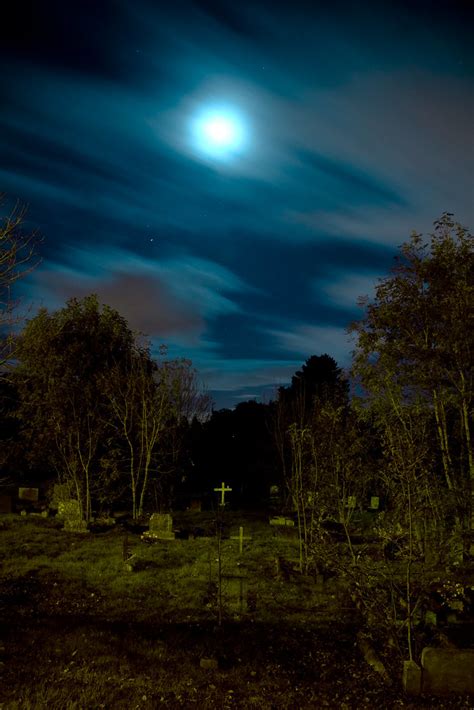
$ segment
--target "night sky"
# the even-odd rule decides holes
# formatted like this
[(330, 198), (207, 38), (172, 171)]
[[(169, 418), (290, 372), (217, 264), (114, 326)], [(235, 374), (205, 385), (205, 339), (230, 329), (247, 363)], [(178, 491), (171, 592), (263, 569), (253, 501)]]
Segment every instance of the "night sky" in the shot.
[(349, 364), (351, 347), (345, 328), (363, 313), (357, 306), (358, 295), (370, 295), (378, 277), (386, 275), (397, 247), (414, 230), (427, 232), (445, 209), (473, 230), (474, 104), (473, 3), (420, 1), (384, 3), (289, 2), (281, 6), (273, 2), (152, 2), (109, 0), (10, 2), (16, 15), (7, 21), (3, 12), (0, 33), (0, 190), (28, 204), (28, 222), (43, 234), (42, 265), (21, 284), (23, 303), (57, 308), (69, 297), (96, 293), (128, 319), (131, 326), (148, 334), (155, 346), (168, 343), (170, 355), (190, 357), (219, 408), (259, 395), (268, 400), (277, 385), (284, 384), (310, 355), (329, 353), (344, 367)]

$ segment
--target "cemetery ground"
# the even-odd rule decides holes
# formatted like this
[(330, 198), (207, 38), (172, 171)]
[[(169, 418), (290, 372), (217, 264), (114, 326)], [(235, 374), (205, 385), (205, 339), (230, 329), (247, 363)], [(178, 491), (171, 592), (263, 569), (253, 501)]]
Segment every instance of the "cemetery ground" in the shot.
[[(323, 592), (314, 578), (297, 573), (298, 545), (294, 529), (272, 528), (266, 515), (225, 512), (226, 530), (222, 543), (223, 613), (220, 627), (216, 600), (217, 543), (213, 533), (212, 513), (176, 513), (173, 528), (181, 532), (176, 539), (149, 541), (142, 539), (142, 529), (128, 525), (98, 526), (87, 534), (64, 531), (58, 519), (35, 516), (4, 515), (0, 520), (0, 708), (84, 709), (101, 708), (120, 709), (169, 707), (228, 708), (337, 708), (342, 710), (372, 708), (474, 708), (474, 699), (465, 696), (409, 698), (402, 690), (400, 661), (389, 648), (377, 649), (391, 675), (390, 684), (365, 661), (356, 638), (361, 622), (350, 598), (329, 582)], [(241, 525), (244, 537), (242, 555), (238, 538)]]

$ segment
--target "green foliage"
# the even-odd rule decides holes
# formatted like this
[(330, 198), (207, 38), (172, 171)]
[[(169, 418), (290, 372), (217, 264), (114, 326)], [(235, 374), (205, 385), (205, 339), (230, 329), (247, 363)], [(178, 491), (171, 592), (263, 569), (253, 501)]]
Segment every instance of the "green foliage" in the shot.
[(100, 459), (102, 454), (108, 415), (101, 384), (105, 376), (119, 363), (123, 365), (134, 346), (134, 338), (124, 319), (115, 311), (107, 306), (100, 308), (97, 297), (92, 295), (81, 300), (71, 299), (64, 308), (51, 314), (44, 308), (28, 322), (18, 341), (18, 354), (19, 364), (14, 373), (14, 381), (19, 390), (20, 406), (19, 415), (23, 424), (23, 431), (33, 458), (48, 456), (50, 465), (58, 471), (60, 477), (72, 481), (85, 518), (90, 519), (93, 496), (101, 490), (106, 482), (101, 477)]
[(348, 384), (342, 371), (330, 356), (312, 356), (294, 376), (290, 388), (280, 388), (278, 401), (274, 408), (273, 429), (293, 510), (296, 512), (300, 542), (300, 568), (305, 570), (318, 565), (318, 549), (324, 534), (322, 526), (327, 520), (339, 521), (346, 530), (354, 509), (348, 506), (349, 497), (361, 497), (365, 495), (369, 468), (366, 443), (363, 436), (361, 425), (350, 409), (348, 399)]
[(18, 340), (18, 364), (12, 377), (19, 401), (17, 416), (21, 424), (22, 441), (32, 468), (39, 466), (56, 470), (61, 482), (67, 482), (81, 504), (83, 518), (91, 519), (93, 503), (101, 509), (109, 507), (114, 500), (128, 491), (134, 517), (141, 517), (152, 482), (158, 507), (169, 505), (173, 478), (181, 465), (182, 440), (191, 416), (203, 416), (209, 401), (199, 390), (191, 363), (187, 360), (168, 360), (162, 348), (160, 361), (153, 359), (149, 349), (133, 334), (124, 318), (108, 306), (100, 306), (94, 294), (81, 300), (71, 299), (64, 308), (52, 313), (43, 308), (26, 326)]
[(472, 441), (472, 409), (474, 401), (474, 238), (446, 212), (435, 224), (435, 231), (427, 242), (418, 234), (413, 234), (410, 241), (402, 246), (400, 256), (390, 276), (382, 280), (377, 288), (374, 302), (367, 305), (365, 318), (351, 327), (357, 337), (353, 373), (364, 393), (363, 403), (382, 435), (387, 459), (393, 470), (424, 478), (430, 472), (433, 485), (438, 488), (438, 474), (442, 476), (449, 495), (445, 496), (446, 515), (454, 504), (458, 528), (474, 524), (474, 465)]

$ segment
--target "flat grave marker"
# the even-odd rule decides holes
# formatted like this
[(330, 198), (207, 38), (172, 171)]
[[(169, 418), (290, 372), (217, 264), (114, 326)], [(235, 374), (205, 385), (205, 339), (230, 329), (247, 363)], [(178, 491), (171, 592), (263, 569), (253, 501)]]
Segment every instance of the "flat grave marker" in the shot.
[(294, 520), (285, 516), (272, 516), (269, 521), (270, 525), (275, 526), (292, 527), (296, 526)]

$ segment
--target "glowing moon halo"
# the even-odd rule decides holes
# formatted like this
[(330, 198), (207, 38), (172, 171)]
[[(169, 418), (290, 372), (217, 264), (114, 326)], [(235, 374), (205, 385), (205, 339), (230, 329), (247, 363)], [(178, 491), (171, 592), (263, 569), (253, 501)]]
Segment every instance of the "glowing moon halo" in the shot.
[(206, 121), (203, 126), (203, 131), (204, 133), (210, 141), (218, 145), (227, 146), (232, 146), (234, 143), (236, 131), (235, 123), (223, 116), (215, 116)]
[(245, 132), (243, 124), (239, 117), (234, 112), (216, 109), (214, 110), (205, 111), (199, 115), (194, 124), (194, 140), (196, 148), (200, 151), (212, 157), (223, 158), (233, 156), (241, 150), (245, 142)]

